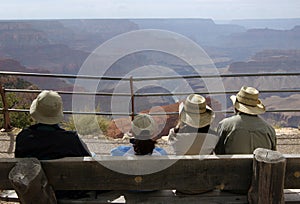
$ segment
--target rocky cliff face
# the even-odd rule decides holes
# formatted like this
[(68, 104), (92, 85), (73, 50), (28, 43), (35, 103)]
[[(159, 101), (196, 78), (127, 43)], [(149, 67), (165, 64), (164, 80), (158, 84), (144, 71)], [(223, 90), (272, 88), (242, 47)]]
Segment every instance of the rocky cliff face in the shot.
[(84, 61), (93, 49), (97, 47), (106, 40), (118, 34), (132, 30), (137, 29), (136, 25), (128, 20), (113, 20), (109, 21), (105, 20), (42, 20), (40, 21), (36, 20), (26, 21), (0, 21), (0, 57), (10, 58), (15, 59), (28, 67), (36, 68), (50, 71), (52, 73), (61, 73), (76, 74)]
[(279, 71), (284, 72), (295, 72), (299, 71), (300, 59), (300, 50), (264, 50), (266, 51), (259, 52), (254, 55), (250, 61), (246, 62), (235, 62), (231, 64), (228, 70), (231, 72), (236, 73), (246, 73), (269, 72), (275, 72)]
[[(0, 60), (0, 70), (50, 73), (59, 73), (76, 74), (89, 54), (104, 41), (122, 33), (142, 28), (165, 29), (185, 35), (205, 48), (212, 58), (221, 60), (222, 68), (232, 62), (227, 71), (231, 73), (281, 72), (299, 72), (300, 59), (300, 43), (299, 39), (300, 25), (289, 30), (257, 29), (247, 30), (240, 26), (215, 24), (211, 19), (164, 19), (118, 20), (96, 19), (94, 20), (52, 20), (30, 21), (0, 21), (0, 58), (13, 60)], [(168, 67), (180, 75), (187, 75), (195, 73), (186, 63), (181, 61), (174, 56), (163, 55), (159, 53), (145, 52), (127, 56), (119, 60), (104, 73), (110, 76), (124, 76), (129, 73), (135, 68), (151, 65)], [(256, 78), (246, 78), (224, 79), (225, 90), (237, 90), (243, 85), (255, 86), (259, 89), (279, 89), (300, 88), (298, 77), (279, 77), (275, 78), (260, 77)], [(60, 79), (56, 81), (46, 80), (42, 78), (31, 78), (32, 82), (43, 88), (59, 90), (71, 90), (73, 86)], [(103, 91), (113, 90), (115, 84), (99, 84)], [(190, 84), (204, 91), (206, 85), (198, 82)], [(136, 101), (141, 106), (140, 111), (150, 107), (143, 101)], [(156, 104), (165, 105), (171, 102), (165, 103), (151, 99), (150, 106)], [(283, 93), (279, 97), (290, 97), (292, 93)], [(110, 101), (102, 98), (101, 102), (110, 105)], [(271, 97), (271, 94), (263, 94), (263, 99)], [(155, 72), (159, 76), (164, 76), (159, 72)], [(222, 61), (223, 57), (227, 61)], [(145, 75), (150, 73), (145, 71)]]
[(147, 29), (161, 29), (170, 31), (178, 33), (186, 36), (198, 43), (202, 46), (218, 46), (219, 43), (222, 42), (221, 36), (225, 36), (229, 35), (233, 33), (245, 32), (246, 30), (244, 27), (236, 25), (230, 24), (217, 24), (211, 19), (137, 19), (132, 21), (138, 24), (140, 28)]
[[(300, 58), (300, 50), (277, 50), (271, 49), (259, 52), (254, 55), (250, 61), (246, 62), (235, 62), (230, 65), (228, 71), (231, 73), (249, 73), (270, 72), (268, 73), (281, 72), (285, 73), (292, 72), (299, 72)], [(229, 90), (237, 90), (242, 86), (251, 86), (255, 87), (259, 90), (281, 90), (300, 89), (299, 76), (263, 76), (259, 77), (249, 77), (227, 78), (223, 78), (224, 87)], [(260, 96), (262, 99), (268, 110), (289, 109), (299, 109), (300, 95), (293, 92), (284, 92), (282, 93), (261, 93)], [(298, 127), (300, 120), (300, 114), (296, 112), (284, 112), (280, 113), (266, 113), (263, 117), (273, 124), (279, 126), (289, 126)], [(230, 99), (227, 102), (230, 107), (231, 104)]]
[(270, 49), (272, 48), (277, 49), (297, 49), (300, 47), (300, 43), (297, 36), (299, 36), (300, 32), (300, 27), (298, 26), (297, 26), (290, 30), (280, 30), (266, 29), (251, 29), (246, 32), (244, 32), (232, 34), (228, 40), (229, 45), (228, 43), (227, 45), (233, 47), (249, 47), (263, 49), (267, 47)]
[[(56, 78), (51, 78), (31, 77), (23, 77), (19, 76), (18, 78), (24, 79), (32, 84), (34, 84), (36, 88), (42, 89), (63, 90), (72, 90), (73, 86), (72, 85), (65, 82), (64, 80)], [(35, 69), (29, 69), (26, 67), (22, 65), (18, 61), (10, 59), (0, 59), (0, 70), (3, 71), (25, 72), (42, 73), (49, 73), (48, 71)], [(1, 84), (4, 81), (0, 81)]]
[(35, 47), (49, 44), (49, 42), (45, 33), (41, 31), (37, 30), (34, 29), (31, 25), (27, 23), (17, 22), (0, 22), (0, 49), (7, 49), (11, 50), (20, 48), (24, 48)]
[(137, 25), (129, 20), (123, 19), (91, 19), (89, 20), (61, 20), (58, 22), (62, 23), (65, 28), (71, 30), (73, 34), (73, 38), (69, 39), (69, 46), (75, 49), (79, 49), (85, 51), (91, 52), (95, 49), (105, 41), (119, 34), (139, 29)]

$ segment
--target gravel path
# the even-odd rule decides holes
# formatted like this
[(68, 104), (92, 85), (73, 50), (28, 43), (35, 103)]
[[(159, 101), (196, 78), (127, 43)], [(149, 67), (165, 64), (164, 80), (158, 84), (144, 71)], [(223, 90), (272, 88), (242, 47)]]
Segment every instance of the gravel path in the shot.
[[(300, 154), (300, 130), (295, 128), (284, 128), (280, 129), (276, 129), (277, 137), (278, 141), (277, 148), (281, 153), (288, 154)], [(117, 146), (122, 145), (130, 145), (128, 139), (123, 140), (121, 139), (109, 139), (102, 136), (93, 136), (82, 136), (83, 141), (87, 144), (90, 150), (98, 155), (109, 155), (111, 149)], [(14, 145), (15, 137), (19, 130), (15, 129), (11, 132), (0, 132), (0, 158), (10, 158), (14, 156), (13, 151), (14, 153)], [(157, 146), (162, 147), (170, 154), (174, 154), (172, 148), (165, 142), (159, 139)]]

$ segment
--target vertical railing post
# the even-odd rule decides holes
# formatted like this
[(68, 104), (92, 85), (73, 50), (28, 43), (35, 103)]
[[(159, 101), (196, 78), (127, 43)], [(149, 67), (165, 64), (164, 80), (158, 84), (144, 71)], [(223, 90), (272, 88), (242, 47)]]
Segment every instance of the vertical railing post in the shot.
[(131, 98), (131, 118), (132, 122), (134, 120), (134, 116), (135, 112), (134, 109), (135, 111), (134, 102), (134, 93), (133, 82), (133, 78), (131, 75), (130, 80), (130, 84)]
[(3, 107), (3, 113), (4, 125), (4, 129), (5, 131), (9, 131), (11, 128), (9, 114), (8, 108), (8, 104), (6, 98), (4, 86), (3, 88), (1, 84), (0, 85), (0, 93), (2, 101)]

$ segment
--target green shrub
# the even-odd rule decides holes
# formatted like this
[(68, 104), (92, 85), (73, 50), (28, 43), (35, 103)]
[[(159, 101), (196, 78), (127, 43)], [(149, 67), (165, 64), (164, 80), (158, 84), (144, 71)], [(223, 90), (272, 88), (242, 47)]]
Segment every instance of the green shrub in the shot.
[(106, 118), (102, 116), (88, 115), (74, 115), (69, 117), (68, 121), (64, 121), (62, 124), (63, 128), (67, 129), (65, 130), (70, 130), (77, 131), (79, 134), (84, 135), (102, 134), (106, 134), (109, 123), (109, 119)]
[(28, 112), (24, 113), (25, 112), (12, 112), (14, 113), (10, 113), (11, 126), (13, 127), (17, 127), (22, 129), (31, 125), (35, 122), (34, 121)]
[[(33, 123), (33, 119), (31, 117), (28, 112), (11, 112), (9, 113), (10, 123), (12, 127), (24, 128), (32, 124)], [(20, 96), (14, 93), (7, 93), (6, 96), (7, 103), (9, 108), (20, 109), (29, 109), (27, 108), (31, 105), (27, 103), (26, 103), (24, 99)], [(0, 124), (2, 128), (4, 125), (4, 120), (2, 116), (0, 119)], [(3, 108), (2, 100), (1, 99), (0, 107)]]

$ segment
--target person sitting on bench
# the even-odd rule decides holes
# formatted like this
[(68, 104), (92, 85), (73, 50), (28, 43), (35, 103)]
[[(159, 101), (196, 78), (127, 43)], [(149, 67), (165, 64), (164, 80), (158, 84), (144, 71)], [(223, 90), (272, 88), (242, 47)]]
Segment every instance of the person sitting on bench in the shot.
[(206, 104), (206, 100), (203, 96), (196, 94), (192, 94), (187, 97), (187, 99), (179, 105), (179, 121), (175, 128), (170, 129), (168, 137), (163, 137), (163, 139), (168, 140), (169, 144), (173, 146), (176, 155), (195, 155), (212, 154), (216, 144), (217, 144), (219, 138), (216, 134), (216, 132), (210, 129), (210, 125), (213, 120), (215, 116), (214, 111)]
[(263, 148), (267, 149), (276, 150), (276, 134), (274, 128), (260, 117), (257, 115), (265, 113), (265, 107), (259, 98), (259, 91), (253, 87), (249, 87), (243, 86), (237, 94), (230, 97), (234, 106), (236, 114), (228, 118), (223, 119), (219, 124), (217, 131), (220, 138), (215, 150), (216, 154), (252, 154), (256, 148)]
[[(168, 137), (162, 137), (169, 142), (168, 143), (172, 145), (176, 155), (201, 155), (212, 154), (217, 143), (219, 138), (214, 131), (210, 129), (210, 125), (213, 120), (215, 116), (214, 112), (206, 103), (206, 99), (202, 96), (198, 94), (190, 94), (186, 99), (186, 100), (179, 105), (179, 121), (175, 128), (170, 129)], [(190, 190), (180, 189), (176, 191), (176, 194), (198, 194), (213, 190), (214, 186), (210, 188)]]
[[(41, 160), (59, 159), (65, 157), (76, 157), (91, 156), (91, 152), (88, 150), (87, 146), (79, 137), (75, 131), (67, 131), (58, 126), (63, 119), (63, 105), (61, 97), (57, 92), (45, 90), (43, 90), (32, 103), (30, 109), (30, 115), (36, 120), (37, 124), (32, 125), (29, 127), (22, 130), (16, 137), (15, 150), (15, 157), (17, 158), (34, 157)], [(66, 196), (71, 197), (82, 197), (83, 191), (56, 191), (56, 197), (62, 197)]]
[(132, 146), (119, 146), (111, 150), (111, 155), (114, 156), (141, 155), (153, 155), (157, 156), (162, 155), (167, 155), (166, 151), (164, 149), (157, 147), (155, 147), (156, 141), (153, 139), (155, 134), (157, 125), (153, 118), (150, 115), (146, 114), (140, 114), (136, 116), (132, 122), (132, 126), (131, 130), (133, 137), (134, 138), (130, 139), (130, 143), (132, 143)]

